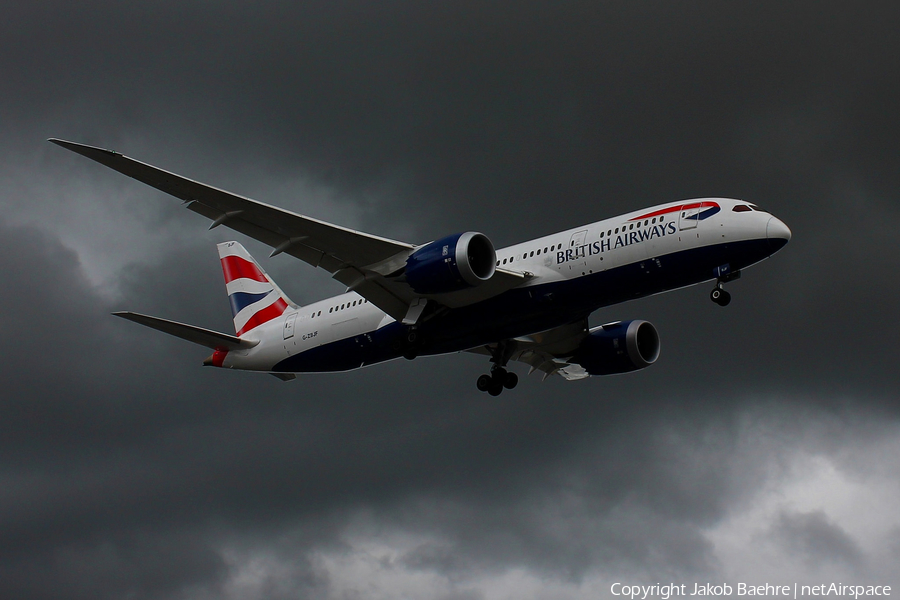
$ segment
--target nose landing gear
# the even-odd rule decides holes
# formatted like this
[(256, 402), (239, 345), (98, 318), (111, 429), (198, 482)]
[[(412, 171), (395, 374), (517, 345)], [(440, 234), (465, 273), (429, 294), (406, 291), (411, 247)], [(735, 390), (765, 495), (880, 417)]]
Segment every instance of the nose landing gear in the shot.
[(723, 307), (728, 305), (731, 300), (731, 296), (728, 292), (724, 290), (723, 284), (740, 278), (741, 274), (740, 269), (732, 271), (730, 265), (726, 264), (713, 269), (716, 276), (716, 287), (710, 292), (710, 299), (715, 303)]
[(730, 303), (731, 299), (730, 293), (726, 291), (722, 288), (721, 284), (717, 284), (717, 286), (711, 291), (710, 295), (710, 299), (715, 303), (721, 306), (726, 306)]

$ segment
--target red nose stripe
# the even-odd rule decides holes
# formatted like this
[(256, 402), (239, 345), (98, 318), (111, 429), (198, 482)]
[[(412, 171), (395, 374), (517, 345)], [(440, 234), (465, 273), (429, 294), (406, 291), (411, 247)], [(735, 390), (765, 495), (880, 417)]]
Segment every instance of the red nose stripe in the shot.
[(714, 202), (706, 201), (699, 201), (665, 208), (630, 219), (629, 221), (635, 221), (653, 217), (678, 211), (704, 207), (705, 208), (717, 206), (719, 205)]

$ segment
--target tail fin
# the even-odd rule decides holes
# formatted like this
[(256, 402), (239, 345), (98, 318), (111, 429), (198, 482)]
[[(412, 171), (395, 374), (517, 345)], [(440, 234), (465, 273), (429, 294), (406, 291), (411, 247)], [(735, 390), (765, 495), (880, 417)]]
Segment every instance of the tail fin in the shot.
[(240, 336), (271, 320), (280, 316), (290, 307), (298, 307), (282, 291), (252, 257), (240, 243), (232, 241), (217, 244), (223, 270), (227, 291), (233, 314), (236, 335)]

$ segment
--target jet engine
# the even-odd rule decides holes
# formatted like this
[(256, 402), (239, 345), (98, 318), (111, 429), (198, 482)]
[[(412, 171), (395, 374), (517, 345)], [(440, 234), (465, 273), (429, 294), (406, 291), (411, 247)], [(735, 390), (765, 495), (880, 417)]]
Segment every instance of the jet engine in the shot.
[(592, 329), (589, 335), (585, 338), (570, 361), (579, 364), (591, 375), (605, 375), (623, 373), (645, 368), (657, 360), (660, 350), (660, 342), (657, 330), (649, 321), (633, 320), (608, 324)]
[(496, 253), (491, 241), (484, 235), (474, 231), (449, 236), (429, 243), (415, 250), (407, 259), (405, 271), (406, 281), (417, 294), (432, 294), (450, 292), (476, 286), (490, 279), (495, 271)]

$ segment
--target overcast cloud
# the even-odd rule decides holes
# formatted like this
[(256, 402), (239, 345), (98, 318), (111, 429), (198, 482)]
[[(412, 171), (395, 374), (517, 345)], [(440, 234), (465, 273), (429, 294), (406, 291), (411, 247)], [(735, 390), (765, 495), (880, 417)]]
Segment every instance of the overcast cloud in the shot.
[[(607, 598), (611, 582), (850, 583), (900, 586), (900, 407), (897, 356), (900, 279), (895, 225), (899, 220), (900, 8), (889, 2), (405, 2), (238, 3), (218, 2), (35, 2), (6, 7), (0, 42), (0, 273), (0, 597), (171, 600), (411, 598), (442, 600)], [(239, 238), (297, 303), (342, 292), (340, 285), (289, 256), (265, 259), (269, 250), (180, 208), (180, 202), (44, 141), (50, 136), (98, 145), (253, 198), (371, 233), (418, 243), (458, 231), (481, 230), (500, 246), (669, 200), (714, 195), (745, 198), (769, 209), (791, 227), (794, 238), (784, 250), (729, 286), (735, 301), (725, 310), (711, 303), (705, 285), (601, 310), (595, 321), (645, 317), (662, 333), (662, 358), (645, 372), (578, 382), (524, 376), (516, 391), (493, 399), (474, 389), (485, 358), (463, 354), (394, 362), (347, 374), (303, 376), (287, 384), (267, 376), (200, 368), (205, 350), (110, 317), (113, 310), (137, 310), (224, 331), (232, 327), (214, 243)]]

